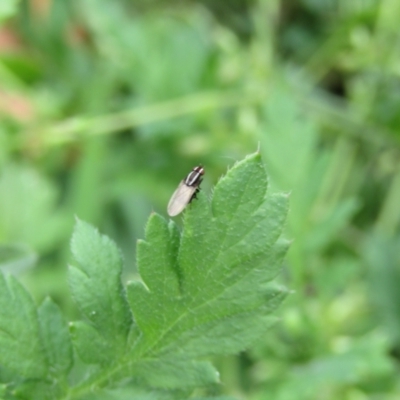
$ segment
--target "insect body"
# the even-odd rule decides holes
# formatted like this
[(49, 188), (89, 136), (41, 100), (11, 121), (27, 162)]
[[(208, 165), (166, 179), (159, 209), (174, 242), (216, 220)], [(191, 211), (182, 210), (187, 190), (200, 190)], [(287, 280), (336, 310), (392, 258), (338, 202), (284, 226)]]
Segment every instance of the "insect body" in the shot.
[(196, 166), (186, 177), (185, 179), (181, 181), (178, 187), (173, 194), (169, 202), (167, 209), (169, 216), (175, 216), (182, 212), (184, 209), (191, 201), (196, 195), (199, 190), (199, 186), (202, 180), (202, 176), (204, 175), (204, 168), (200, 166)]

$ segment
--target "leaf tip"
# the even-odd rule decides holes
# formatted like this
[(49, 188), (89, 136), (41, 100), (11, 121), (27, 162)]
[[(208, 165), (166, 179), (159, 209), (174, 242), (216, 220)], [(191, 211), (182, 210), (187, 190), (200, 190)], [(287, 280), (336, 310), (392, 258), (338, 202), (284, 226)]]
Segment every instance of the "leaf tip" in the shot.
[(76, 215), (74, 215), (75, 222), (73, 230), (72, 240), (73, 240), (73, 236), (77, 233), (77, 231), (86, 225), (90, 225), (81, 219)]
[(74, 232), (75, 232), (82, 227), (92, 227), (93, 229), (97, 229), (96, 228), (92, 226), (92, 225), (85, 221), (81, 219), (76, 215), (74, 216), (75, 220)]
[(50, 296), (46, 296), (43, 301), (42, 304), (43, 306), (47, 306), (50, 305), (50, 306), (54, 304), (54, 302), (51, 298)]

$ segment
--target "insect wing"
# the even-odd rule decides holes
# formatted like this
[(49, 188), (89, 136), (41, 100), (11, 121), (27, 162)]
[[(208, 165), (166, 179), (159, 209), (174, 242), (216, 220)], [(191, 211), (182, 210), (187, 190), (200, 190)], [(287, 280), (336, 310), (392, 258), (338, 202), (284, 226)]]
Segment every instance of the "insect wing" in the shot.
[(185, 181), (182, 181), (176, 190), (173, 194), (169, 202), (167, 209), (169, 216), (175, 216), (182, 212), (189, 202), (191, 201), (192, 197), (196, 191), (197, 186), (189, 186), (185, 184)]

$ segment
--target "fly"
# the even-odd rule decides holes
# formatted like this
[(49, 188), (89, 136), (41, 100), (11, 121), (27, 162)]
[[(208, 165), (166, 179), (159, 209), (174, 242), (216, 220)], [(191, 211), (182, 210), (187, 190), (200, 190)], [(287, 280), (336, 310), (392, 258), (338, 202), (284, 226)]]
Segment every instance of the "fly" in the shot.
[(201, 166), (196, 166), (180, 183), (178, 187), (173, 194), (169, 202), (167, 209), (169, 216), (175, 216), (182, 212), (187, 205), (195, 198), (199, 190), (199, 187), (202, 181), (202, 177), (204, 174), (204, 168)]

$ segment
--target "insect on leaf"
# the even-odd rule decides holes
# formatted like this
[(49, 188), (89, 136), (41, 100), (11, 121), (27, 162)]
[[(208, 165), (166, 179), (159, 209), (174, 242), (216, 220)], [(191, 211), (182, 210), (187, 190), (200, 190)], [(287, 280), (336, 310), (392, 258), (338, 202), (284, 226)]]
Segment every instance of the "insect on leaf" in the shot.
[(231, 354), (241, 351), (263, 335), (276, 320), (272, 314), (286, 295), (286, 290), (270, 281), (278, 274), (289, 243), (280, 238), (287, 212), (288, 198), (284, 194), (267, 194), (267, 176), (260, 156), (257, 152), (236, 164), (217, 184), (210, 201), (201, 191), (197, 200), (190, 203), (184, 212), (182, 232), (175, 223), (153, 213), (146, 226), (145, 239), (137, 243), (137, 266), (141, 279), (129, 283), (127, 287), (127, 301), (120, 281), (121, 261), (119, 253), (114, 244), (87, 224), (78, 221), (71, 245), (78, 265), (70, 269), (73, 294), (86, 320), (71, 323), (71, 332), (75, 346), (83, 361), (90, 364), (98, 364), (98, 376), (95, 368), (89, 379), (74, 388), (75, 393), (90, 393), (96, 388), (102, 394), (108, 383), (129, 379), (142, 388), (150, 388), (156, 393), (175, 393), (171, 398), (188, 399), (193, 388), (219, 384), (219, 373), (204, 357), (217, 354)]
[(274, 320), (270, 314), (279, 304), (285, 295), (285, 290), (267, 283), (279, 273), (280, 265), (288, 246), (287, 242), (279, 239), (287, 213), (287, 196), (282, 194), (267, 195), (267, 177), (259, 154), (257, 153), (236, 164), (217, 184), (210, 203), (202, 192), (198, 200), (191, 203), (185, 213), (183, 231), (179, 242), (176, 237), (176, 228), (173, 222), (168, 223), (158, 215), (154, 214), (150, 217), (146, 230), (146, 240), (138, 243), (138, 267), (143, 282), (132, 282), (128, 288), (128, 299), (142, 335), (132, 352), (132, 357), (179, 357), (183, 359), (190, 357), (201, 357), (213, 354), (234, 353), (243, 349), (264, 333)]

